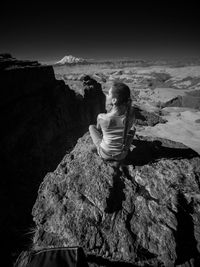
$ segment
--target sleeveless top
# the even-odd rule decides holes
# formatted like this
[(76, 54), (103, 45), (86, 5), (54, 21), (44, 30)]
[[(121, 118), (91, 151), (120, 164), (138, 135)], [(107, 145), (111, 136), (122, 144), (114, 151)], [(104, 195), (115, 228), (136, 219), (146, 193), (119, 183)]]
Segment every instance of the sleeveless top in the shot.
[[(125, 123), (125, 115), (117, 116), (118, 115), (113, 115), (109, 113), (100, 113), (97, 118), (97, 122), (100, 126), (102, 131), (103, 136), (102, 140), (100, 144), (100, 147), (108, 153), (113, 154), (111, 155), (116, 155), (122, 152), (123, 142), (123, 135)], [(133, 118), (129, 118), (128, 131), (127, 131), (128, 133), (133, 124)]]

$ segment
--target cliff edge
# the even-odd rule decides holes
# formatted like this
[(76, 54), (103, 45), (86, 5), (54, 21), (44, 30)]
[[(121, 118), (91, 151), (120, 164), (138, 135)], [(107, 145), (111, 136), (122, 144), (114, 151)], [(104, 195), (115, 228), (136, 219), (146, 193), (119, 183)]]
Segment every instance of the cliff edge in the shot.
[(1, 217), (0, 221), (1, 225), (0, 234), (3, 247), (0, 253), (1, 258), (8, 262), (6, 266), (12, 266), (12, 261), (21, 250), (27, 247), (30, 241), (30, 230), (32, 223), (31, 211), (37, 196), (37, 190), (45, 174), (50, 171), (53, 171), (66, 153), (69, 150), (76, 144), (77, 139), (85, 133), (88, 129), (89, 124), (94, 123), (98, 114), (105, 111), (105, 96), (102, 91), (100, 84), (93, 80), (91, 86), (83, 85), (81, 95), (77, 94), (61, 81), (55, 79), (53, 67), (49, 66), (43, 66), (37, 62), (17, 60), (8, 54), (0, 55), (0, 116), (1, 130), (0, 135), (1, 165), (0, 198)]

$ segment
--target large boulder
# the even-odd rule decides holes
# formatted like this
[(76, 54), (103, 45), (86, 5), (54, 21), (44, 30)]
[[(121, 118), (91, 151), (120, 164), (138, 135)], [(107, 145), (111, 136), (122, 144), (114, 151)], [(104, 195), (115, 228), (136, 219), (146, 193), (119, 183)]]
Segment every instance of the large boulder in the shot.
[(140, 108), (141, 107), (135, 106), (134, 105), (135, 122), (136, 125), (145, 126), (154, 126), (159, 123), (165, 123), (168, 121), (163, 118), (163, 117), (158, 114), (154, 112), (149, 112)]
[(34, 250), (52, 247), (80, 246), (84, 248), (91, 266), (127, 266), (185, 266), (186, 263), (195, 266), (199, 266), (200, 240), (200, 158), (198, 154), (182, 144), (163, 139), (143, 138), (139, 140), (134, 140), (128, 157), (121, 166), (113, 162), (105, 162), (96, 154), (91, 151), (92, 143), (90, 136), (87, 132), (78, 142), (74, 149), (65, 156), (54, 172), (49, 172), (45, 177), (39, 188), (38, 195), (32, 212), (36, 227), (32, 246)]

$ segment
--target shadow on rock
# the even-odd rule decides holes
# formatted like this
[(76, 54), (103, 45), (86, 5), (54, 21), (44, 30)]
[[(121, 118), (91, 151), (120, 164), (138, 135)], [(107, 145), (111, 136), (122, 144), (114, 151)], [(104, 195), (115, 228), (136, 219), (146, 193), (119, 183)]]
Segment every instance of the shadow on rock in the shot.
[(175, 233), (175, 237), (177, 246), (176, 249), (177, 256), (177, 260), (176, 265), (182, 264), (186, 262), (190, 262), (193, 264), (189, 266), (200, 266), (200, 259), (198, 258), (197, 243), (197, 242), (194, 236), (194, 227), (192, 215), (193, 211), (193, 209), (191, 205), (187, 203), (187, 201), (184, 196), (181, 192), (178, 192), (177, 197), (178, 207), (178, 211), (176, 216), (177, 222), (177, 232)]
[[(109, 197), (106, 201), (107, 203), (107, 207), (105, 210), (105, 212), (110, 213), (116, 212), (122, 209), (122, 203), (124, 199), (125, 201), (125, 195), (123, 191), (123, 190), (125, 187), (124, 183), (120, 177), (121, 176), (121, 172), (117, 167), (115, 170), (116, 171), (116, 175), (113, 178), (113, 187), (110, 188), (110, 192)], [(116, 200), (117, 198), (117, 202)]]
[(132, 144), (136, 147), (131, 151), (129, 151), (129, 153), (124, 163), (125, 165), (129, 165), (140, 166), (153, 162), (162, 158), (166, 158), (170, 159), (175, 158), (179, 158), (190, 159), (194, 157), (199, 157), (198, 153), (187, 147), (181, 144), (168, 140), (164, 139), (162, 139), (166, 141), (164, 142), (157, 140), (150, 141), (144, 140), (134, 140)]

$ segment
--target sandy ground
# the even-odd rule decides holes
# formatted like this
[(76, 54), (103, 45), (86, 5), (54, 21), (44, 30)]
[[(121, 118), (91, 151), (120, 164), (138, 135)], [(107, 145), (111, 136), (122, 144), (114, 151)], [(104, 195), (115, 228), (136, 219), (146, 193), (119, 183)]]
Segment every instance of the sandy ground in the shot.
[[(200, 156), (200, 111), (194, 109), (173, 107), (175, 108), (165, 108), (162, 110), (168, 114), (163, 117), (167, 120), (167, 124), (159, 124), (153, 127), (144, 127), (139, 133), (140, 135), (147, 136), (153, 136), (158, 137), (165, 138), (182, 143), (196, 151)], [(156, 111), (155, 104), (159, 102), (166, 102), (175, 97), (179, 95), (183, 96), (187, 92), (193, 90), (199, 90), (199, 83), (195, 86), (190, 87), (191, 83), (190, 81), (180, 82), (180, 89), (168, 88), (157, 88), (153, 91), (148, 89), (144, 90), (140, 90), (141, 103), (146, 110), (151, 111)], [(145, 73), (158, 72), (165, 72), (169, 73), (172, 77), (171, 79), (175, 81), (180, 81), (188, 77), (200, 77), (200, 66), (190, 66), (192, 67), (172, 68), (154, 67), (144, 70), (138, 70), (139, 74)], [(181, 90), (181, 85), (185, 88)]]

